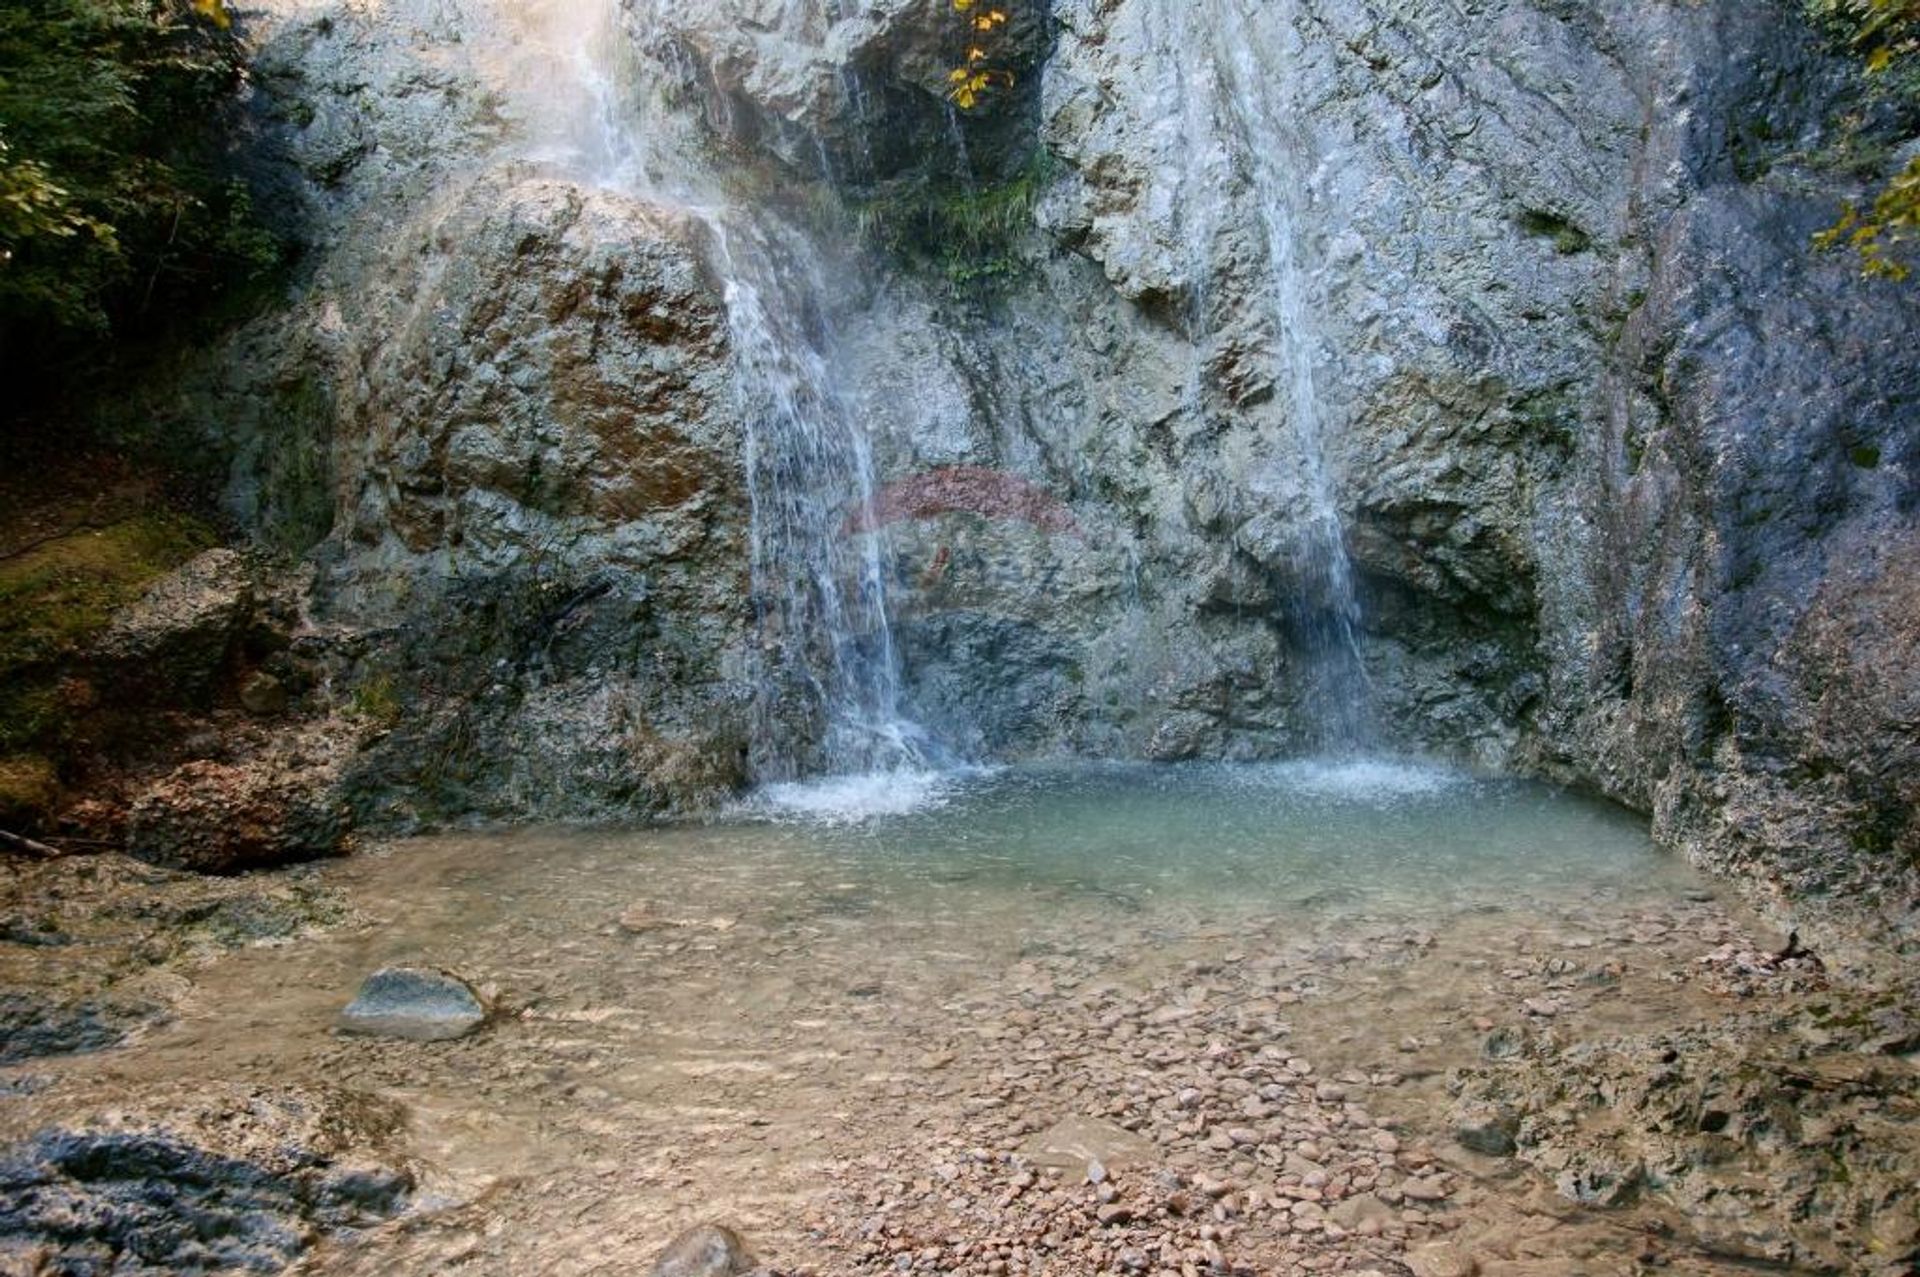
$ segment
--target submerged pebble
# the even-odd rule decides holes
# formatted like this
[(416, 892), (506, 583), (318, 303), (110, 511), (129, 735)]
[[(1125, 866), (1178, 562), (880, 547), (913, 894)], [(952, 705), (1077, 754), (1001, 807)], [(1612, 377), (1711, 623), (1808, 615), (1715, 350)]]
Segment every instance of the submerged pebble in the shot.
[(729, 1227), (710, 1223), (694, 1227), (679, 1235), (661, 1254), (648, 1271), (650, 1277), (732, 1277), (750, 1272), (756, 1264), (739, 1235)]

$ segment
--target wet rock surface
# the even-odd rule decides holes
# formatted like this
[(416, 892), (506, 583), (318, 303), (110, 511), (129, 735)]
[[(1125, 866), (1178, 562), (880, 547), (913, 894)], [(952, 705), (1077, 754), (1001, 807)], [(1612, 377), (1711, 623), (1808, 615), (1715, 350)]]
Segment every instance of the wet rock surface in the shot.
[(40, 1056), (61, 1055), (100, 1049), (118, 1043), (132, 1030), (164, 1016), (164, 1008), (153, 1002), (140, 1000), (102, 999), (73, 1000), (70, 996), (33, 991), (11, 990), (0, 993), (0, 1064), (10, 1064)]
[(0, 863), (0, 1057), (7, 1062), (105, 1049), (172, 1019), (191, 996), (190, 970), (222, 952), (241, 947), (281, 944), (350, 916), (337, 895), (309, 880), (219, 879), (160, 868), (117, 855), (99, 855), (38, 864)]
[(1683, 1211), (1704, 1243), (1729, 1257), (1810, 1269), (1897, 1273), (1913, 1263), (1920, 1237), (1910, 1169), (1920, 1155), (1920, 1132), (1913, 1121), (1920, 1085), (1909, 1016), (1900, 999), (1843, 995), (1831, 1002), (1818, 987), (1791, 1009), (1748, 1013), (1659, 1033), (1579, 1041), (1534, 1036), (1511, 1061), (1464, 1070), (1449, 1083), (1464, 1107), (1495, 1106), (1511, 1117), (1508, 1151), (1546, 1176), (1571, 1201), (1613, 1208), (1649, 1196)]
[(447, 971), (389, 966), (371, 974), (339, 1017), (339, 1027), (345, 1032), (426, 1042), (453, 1040), (478, 1030), (487, 1020), (488, 1010), (477, 992), (465, 980)]
[(342, 1090), (220, 1086), (202, 1083), (132, 1098), (117, 1090), (89, 1093), (51, 1090), (9, 1100), (0, 1129), (0, 1256), (17, 1271), (53, 1274), (279, 1271), (319, 1238), (337, 1230), (369, 1227), (405, 1207), (413, 1175), (389, 1153), (400, 1115), (394, 1106)]

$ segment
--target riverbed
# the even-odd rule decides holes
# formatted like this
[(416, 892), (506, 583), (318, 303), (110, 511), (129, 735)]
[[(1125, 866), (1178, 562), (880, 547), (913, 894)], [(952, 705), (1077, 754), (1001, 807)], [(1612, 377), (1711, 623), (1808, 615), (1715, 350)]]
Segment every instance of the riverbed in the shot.
[[(710, 1218), (730, 1223), (775, 1272), (836, 1273), (1527, 1272), (1744, 1271), (1770, 1235), (1785, 1268), (1814, 1253), (1731, 1193), (1703, 1232), (1646, 1152), (1608, 1171), (1615, 1144), (1552, 1144), (1545, 1119), (1529, 1123), (1520, 1076), (1567, 1079), (1561, 1052), (1701, 1023), (1735, 1005), (1787, 1008), (1825, 988), (1815, 963), (1779, 956), (1783, 941), (1658, 848), (1630, 813), (1544, 786), (1397, 761), (1263, 765), (1037, 767), (830, 781), (770, 791), (715, 820), (661, 828), (444, 833), (388, 843), (300, 874), (341, 919), (192, 963), (164, 1021), (98, 1053), (28, 1061), (12, 1072), (133, 1094), (192, 1081), (343, 1086), (399, 1103), (416, 1189), (398, 1220), (315, 1238), (301, 1272), (637, 1273), (678, 1229)], [(335, 1018), (365, 974), (387, 964), (442, 967), (472, 981), (495, 1007), (490, 1024), (464, 1040), (433, 1044), (340, 1035)]]

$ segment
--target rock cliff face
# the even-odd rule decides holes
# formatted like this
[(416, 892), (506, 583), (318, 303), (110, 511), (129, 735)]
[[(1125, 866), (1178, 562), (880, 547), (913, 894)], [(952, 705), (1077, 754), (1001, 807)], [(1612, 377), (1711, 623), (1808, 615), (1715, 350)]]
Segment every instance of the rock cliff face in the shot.
[[(1844, 80), (1788, 9), (1769, 6), (1491, 5), (1464, 15), (1448, 7), (1335, 3), (1272, 5), (1232, 30), (1272, 79), (1261, 86), (1302, 188), (1290, 202), (1341, 509), (1369, 599), (1369, 662), (1383, 720), (1399, 733), (1589, 783), (1654, 814), (1657, 831), (1710, 865), (1810, 906), (1821, 899), (1900, 916), (1914, 898), (1914, 614), (1894, 600), (1912, 597), (1920, 379), (1909, 346), (1920, 300), (1807, 251), (1810, 236), (1833, 218), (1829, 179), (1803, 165), (1843, 107)], [(1178, 95), (1193, 92), (1189, 33), (1164, 57), (1167, 16), (1151, 4), (1061, 6), (1063, 32), (1047, 86), (1047, 139), (1073, 166), (1049, 220), (1142, 306), (1199, 295), (1213, 312), (1212, 366), (1240, 367), (1237, 334), (1253, 312), (1234, 229), (1251, 221), (1230, 199), (1210, 256), (1198, 259), (1154, 201), (1154, 173), (1181, 172)], [(1259, 546), (1244, 524), (1216, 541)]]
[[(1029, 72), (976, 120), (953, 119), (936, 97), (952, 39), (947, 5), (921, 0), (837, 7), (756, 2), (628, 7), (638, 64), (670, 82), (707, 179), (844, 248), (867, 211), (908, 190), (927, 208), (1030, 182), (1036, 216), (961, 254), (995, 261), (991, 287), (958, 287), (908, 255), (877, 250), (812, 304), (844, 396), (872, 439), (880, 478), (883, 534), (910, 710), (958, 750), (1001, 758), (1065, 751), (1174, 758), (1271, 756), (1316, 744), (1312, 620), (1329, 606), (1308, 528), (1336, 510), (1360, 590), (1371, 727), (1380, 746), (1435, 750), (1591, 785), (1651, 813), (1662, 837), (1818, 922), (1825, 906), (1905, 925), (1920, 857), (1915, 466), (1920, 460), (1919, 290), (1870, 281), (1808, 245), (1836, 213), (1836, 177), (1812, 162), (1847, 106), (1850, 77), (1785, 5), (1505, 1), (1470, 7), (1347, 0), (1069, 0), (1017, 10), (1007, 56)], [(693, 805), (739, 781), (752, 646), (748, 522), (724, 288), (698, 223), (664, 206), (555, 179), (524, 146), (532, 108), (514, 86), (543, 55), (489, 40), (519, 18), (462, 4), (270, 8), (262, 30), (263, 180), (317, 245), (293, 307), (241, 334), (179, 407), (227, 422), (238, 443), (234, 508), (322, 566), (314, 624), (364, 699), (399, 693), (391, 742), (363, 763), (367, 807), (390, 815), (592, 815)]]
[(748, 522), (724, 315), (697, 224), (680, 211), (561, 179), (526, 154), (532, 104), (554, 81), (555, 46), (530, 41), (526, 15), (488, 5), (275, 7), (259, 30), (258, 181), (312, 245), (290, 306), (252, 325), (182, 378), (183, 391), (160, 411), (221, 425), (236, 451), (227, 503), (271, 545), (300, 554), (318, 568), (296, 649), (317, 688), (299, 708), (339, 711), (379, 738), (346, 769), (359, 820), (401, 825), (478, 815), (604, 818), (708, 805), (739, 786), (744, 745)]

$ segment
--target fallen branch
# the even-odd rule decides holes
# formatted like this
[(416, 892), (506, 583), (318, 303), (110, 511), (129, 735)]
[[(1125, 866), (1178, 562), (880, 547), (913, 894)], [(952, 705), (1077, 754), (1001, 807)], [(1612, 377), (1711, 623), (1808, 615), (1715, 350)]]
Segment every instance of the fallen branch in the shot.
[(66, 854), (46, 844), (0, 829), (0, 847), (10, 851), (42, 858), (57, 858)]

